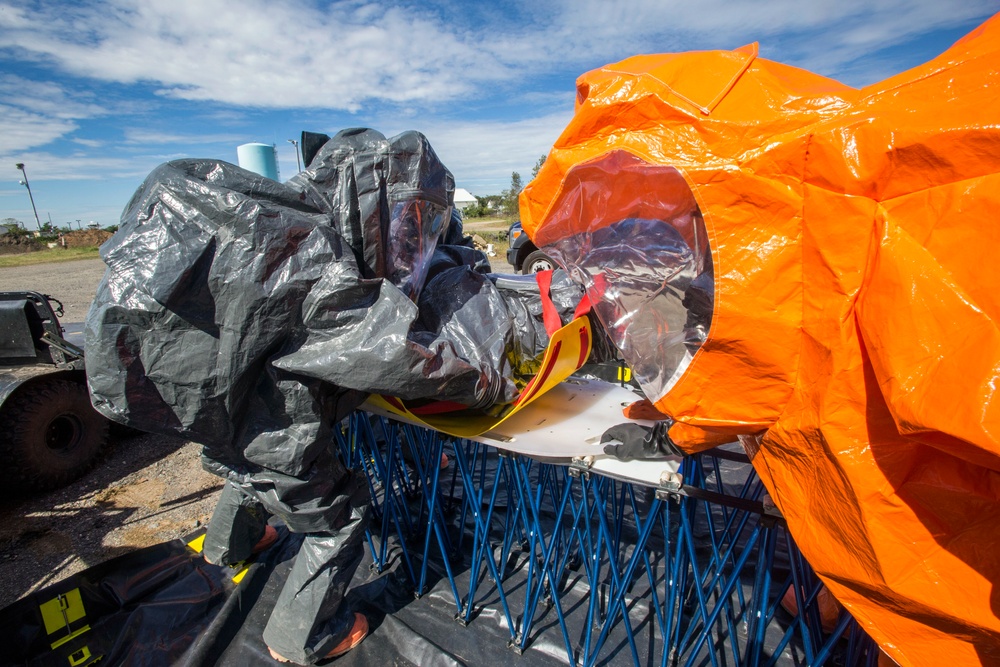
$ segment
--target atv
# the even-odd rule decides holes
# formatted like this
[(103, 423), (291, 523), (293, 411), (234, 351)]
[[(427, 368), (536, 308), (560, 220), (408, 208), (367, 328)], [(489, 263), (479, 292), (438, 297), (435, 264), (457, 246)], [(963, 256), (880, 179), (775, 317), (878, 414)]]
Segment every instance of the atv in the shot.
[(0, 292), (0, 448), (0, 493), (19, 493), (45, 491), (65, 485), (83, 475), (96, 463), (108, 441), (110, 423), (91, 406), (85, 377), (83, 349), (64, 338), (65, 331), (57, 319), (57, 312), (62, 315), (62, 305), (52, 297), (35, 292)]

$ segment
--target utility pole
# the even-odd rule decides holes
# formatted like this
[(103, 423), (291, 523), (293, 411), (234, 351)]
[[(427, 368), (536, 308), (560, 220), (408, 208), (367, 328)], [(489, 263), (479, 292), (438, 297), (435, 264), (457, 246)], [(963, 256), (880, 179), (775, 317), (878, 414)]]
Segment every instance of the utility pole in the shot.
[(41, 231), (41, 226), (37, 211), (33, 197), (23, 163), (16, 163), (15, 167), (21, 171), (23, 178), (24, 179), (19, 182), (27, 188), (33, 211), (34, 217), (36, 221), (36, 226), (39, 232)]
[(298, 145), (298, 141), (294, 139), (288, 139), (287, 141), (293, 145), (295, 149), (295, 153), (296, 157), (298, 171), (302, 170), (300, 157)]

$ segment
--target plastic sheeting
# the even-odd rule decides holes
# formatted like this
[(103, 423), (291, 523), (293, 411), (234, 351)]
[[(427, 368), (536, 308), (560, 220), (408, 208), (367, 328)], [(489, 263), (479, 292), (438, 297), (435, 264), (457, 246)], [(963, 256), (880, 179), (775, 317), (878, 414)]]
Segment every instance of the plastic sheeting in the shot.
[[(994, 17), (937, 59), (860, 91), (805, 71), (758, 58), (756, 44), (734, 50), (639, 56), (587, 73), (577, 81), (577, 113), (520, 199), (524, 229), (586, 286), (595, 302), (616, 286), (614, 271), (632, 285), (639, 270), (608, 255), (606, 272), (589, 257), (595, 238), (625, 219), (654, 219), (670, 225), (678, 211), (703, 215), (714, 278), (710, 331), (690, 359), (678, 361), (676, 348), (642, 338), (652, 324), (624, 332), (622, 350), (630, 364), (664, 369), (642, 374), (643, 385), (660, 410), (674, 420), (670, 438), (691, 452), (738, 434), (805, 554), (832, 592), (901, 665), (1000, 664), (1000, 451), (996, 386), (1000, 353), (1000, 265), (995, 261), (1000, 201), (1000, 18)], [(650, 306), (680, 339), (696, 342), (679, 322), (678, 295)], [(653, 258), (666, 286), (693, 246), (690, 241), (666, 260)], [(701, 297), (688, 301), (687, 312), (707, 311)], [(683, 185), (663, 176), (671, 169), (683, 177)], [(643, 317), (642, 309), (624, 302), (626, 312)]]

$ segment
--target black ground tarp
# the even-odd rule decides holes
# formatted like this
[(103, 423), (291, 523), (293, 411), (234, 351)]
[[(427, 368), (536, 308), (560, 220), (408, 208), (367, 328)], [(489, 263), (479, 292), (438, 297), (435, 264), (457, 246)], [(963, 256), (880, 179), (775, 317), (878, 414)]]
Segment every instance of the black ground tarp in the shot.
[[(241, 570), (209, 565), (181, 540), (165, 543), (114, 559), (27, 596), (0, 612), (0, 632), (4, 648), (0, 665), (88, 665), (101, 658), (100, 665), (274, 665), (260, 636), (299, 548), (300, 537), (279, 526), (280, 541), (250, 564), (237, 585), (233, 579)], [(520, 655), (508, 646), (509, 634), (496, 590), (488, 579), (480, 583), (472, 622), (465, 626), (454, 620), (458, 610), (438, 551), (431, 549), (429, 590), (418, 600), (403, 566), (399, 546), (393, 542), (386, 570), (375, 573), (368, 550), (347, 595), (348, 604), (368, 617), (372, 633), (360, 646), (334, 662), (338, 665), (494, 666), (499, 667), (564, 665), (569, 663), (554, 606), (540, 605), (526, 651)], [(627, 599), (641, 665), (659, 665), (664, 640), (655, 629), (652, 598), (644, 575), (637, 577)], [(465, 597), (469, 587), (471, 526), (460, 527), (461, 487), (453, 485), (452, 468), (442, 475), (443, 507), (452, 540), (463, 534), (464, 551), (450, 559), (460, 593)], [(590, 588), (578, 566), (563, 583), (559, 599), (578, 655), (583, 642)], [(529, 557), (515, 548), (511, 552), (504, 586), (515, 614), (523, 602)], [(596, 664), (633, 665), (623, 627), (619, 621)], [(776, 655), (772, 648), (791, 619), (787, 617), (769, 630), (763, 655), (778, 665), (806, 664), (795, 644)], [(737, 493), (747, 472), (738, 464), (724, 463), (728, 492)], [(657, 532), (648, 546), (652, 567), (662, 572), (664, 536)], [(694, 530), (700, 536), (702, 558), (710, 558), (708, 528), (703, 515)], [(554, 507), (543, 502), (541, 524), (543, 531), (556, 531)], [(785, 575), (784, 553), (780, 551), (773, 561), (775, 584)], [(652, 502), (652, 490), (636, 487), (640, 513)], [(622, 528), (626, 543), (636, 530), (627, 512)], [(749, 595), (755, 570), (744, 574), (744, 595)], [(493, 518), (500, 523), (508, 509), (501, 501)], [(717, 525), (723, 523), (723, 507), (712, 508)], [(693, 664), (708, 665), (713, 661), (703, 654)], [(727, 646), (731, 639), (715, 636), (720, 647)], [(845, 664), (836, 655), (826, 664)], [(720, 648), (720, 656), (733, 649)]]

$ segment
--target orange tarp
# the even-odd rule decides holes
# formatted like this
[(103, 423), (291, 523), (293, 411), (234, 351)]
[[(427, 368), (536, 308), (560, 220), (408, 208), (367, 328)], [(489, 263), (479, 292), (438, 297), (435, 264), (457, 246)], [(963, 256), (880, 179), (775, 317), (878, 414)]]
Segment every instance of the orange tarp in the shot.
[(676, 420), (670, 436), (689, 452), (738, 434), (803, 552), (826, 584), (884, 650), (901, 665), (1000, 664), (1000, 330), (1000, 17), (994, 17), (939, 57), (917, 68), (859, 91), (806, 71), (758, 58), (756, 44), (732, 51), (638, 56), (579, 77), (576, 114), (519, 202), (525, 231), (543, 248), (617, 219), (648, 217), (643, 200), (686, 198), (655, 171), (670, 166), (683, 177), (703, 217), (714, 267), (714, 308), (707, 336), (686, 369), (662, 396), (649, 396), (661, 411)]

